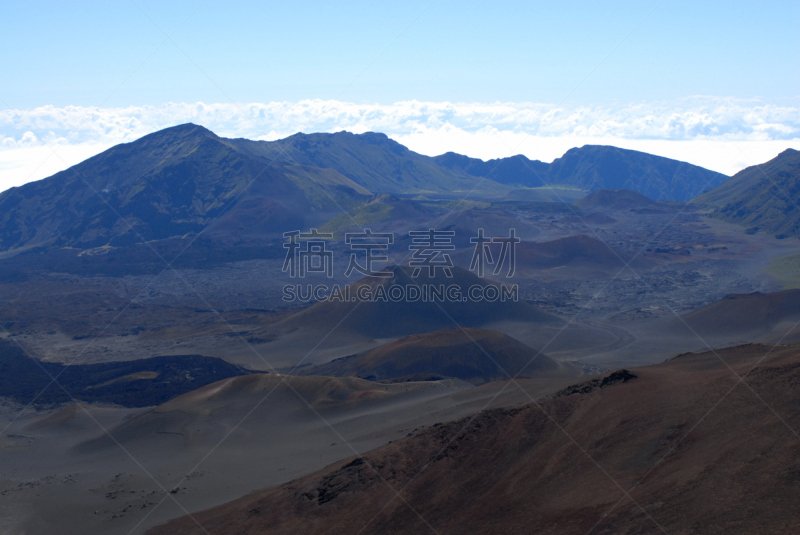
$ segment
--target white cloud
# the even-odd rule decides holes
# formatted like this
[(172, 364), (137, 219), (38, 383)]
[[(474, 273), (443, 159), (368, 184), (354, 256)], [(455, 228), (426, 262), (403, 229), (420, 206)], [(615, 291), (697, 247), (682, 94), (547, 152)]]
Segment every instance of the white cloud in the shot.
[[(416, 151), (433, 155), (451, 150), (486, 159), (520, 153), (549, 162), (572, 147), (589, 143), (615, 145), (672, 157), (730, 174), (744, 167), (770, 159), (787, 147), (800, 148), (800, 105), (796, 102), (778, 105), (751, 100), (699, 96), (675, 102), (639, 103), (615, 106), (554, 106), (542, 103), (463, 103), (406, 101), (387, 105), (315, 100), (243, 104), (167, 103), (162, 105), (94, 109), (75, 106), (61, 107), (45, 106), (29, 110), (8, 110), (0, 112), (0, 189), (43, 178), (115, 144), (131, 141), (156, 130), (186, 122), (200, 123), (222, 136), (274, 140), (296, 132), (381, 131)], [(58, 150), (55, 157), (50, 148)]]

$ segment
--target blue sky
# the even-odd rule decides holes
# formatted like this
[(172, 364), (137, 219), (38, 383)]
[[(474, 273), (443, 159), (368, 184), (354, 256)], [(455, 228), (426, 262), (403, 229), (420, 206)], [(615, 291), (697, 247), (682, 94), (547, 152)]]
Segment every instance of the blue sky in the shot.
[[(456, 149), (480, 157), (498, 157), (514, 151), (549, 160), (572, 143), (595, 140), (652, 151), (729, 172), (758, 161), (782, 147), (797, 146), (800, 135), (800, 74), (798, 67), (800, 2), (605, 1), (565, 2), (275, 2), (134, 2), (3, 2), (0, 29), (4, 51), (0, 63), (0, 187), (41, 177), (111, 145), (184, 120), (206, 121), (218, 134), (268, 138), (298, 131), (383, 130), (422, 153)], [(407, 114), (408, 102), (459, 105), (457, 114)], [(251, 104), (282, 103), (283, 112), (244, 119), (235, 117)], [(541, 122), (555, 108), (562, 112), (558, 128), (543, 128)], [(196, 111), (198, 106), (217, 106), (214, 118)], [(499, 137), (487, 145), (486, 136), (509, 134), (508, 142)], [(740, 143), (736, 153), (721, 148), (730, 142)], [(708, 143), (720, 144), (707, 159)], [(485, 107), (503, 102), (500, 113)], [(331, 109), (351, 110), (331, 117)]]
[[(166, 38), (156, 25), (169, 34), (189, 59), (171, 42), (164, 43), (107, 102), (111, 106), (167, 102), (222, 101), (228, 97), (238, 101), (295, 101), (315, 98), (384, 103), (408, 100), (559, 102), (563, 99), (589, 104), (673, 99), (693, 95), (711, 95), (772, 100), (798, 96), (800, 81), (797, 53), (800, 48), (800, 2), (680, 2), (668, 1), (609, 2), (602, 0), (579, 2), (356, 2), (157, 2), (138, 0), (133, 2), (4, 2), (2, 30), (5, 51), (0, 62), (3, 74), (0, 95), (14, 108), (29, 108), (45, 104), (97, 106)], [(223, 88), (223, 94), (201, 71)]]

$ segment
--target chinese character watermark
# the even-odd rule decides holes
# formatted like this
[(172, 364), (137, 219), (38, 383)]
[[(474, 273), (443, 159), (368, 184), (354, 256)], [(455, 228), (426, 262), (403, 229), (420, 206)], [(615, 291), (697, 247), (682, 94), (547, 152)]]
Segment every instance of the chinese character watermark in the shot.
[(389, 259), (387, 255), (376, 254), (376, 251), (387, 251), (390, 245), (394, 243), (394, 233), (372, 233), (370, 229), (364, 229), (364, 233), (345, 233), (345, 243), (351, 246), (351, 250), (363, 250), (365, 254), (365, 265), (359, 264), (357, 260), (357, 252), (351, 253), (350, 261), (345, 274), (348, 278), (355, 271), (366, 276), (388, 278), (392, 276), (392, 271), (376, 271), (374, 268), (374, 262), (388, 262)]
[[(327, 240), (333, 240), (333, 233), (320, 233), (313, 227), (307, 234), (299, 231), (292, 231), (284, 233), (284, 237), (290, 240), (282, 246), (287, 249), (287, 254), (283, 265), (282, 272), (288, 272), (291, 278), (299, 277), (303, 278), (306, 274), (316, 272), (325, 273), (328, 278), (333, 277), (333, 252), (327, 249)], [(305, 244), (305, 249), (301, 245), (300, 240)]]
[(414, 251), (412, 258), (409, 262), (409, 266), (414, 268), (412, 278), (418, 277), (423, 267), (427, 269), (429, 278), (435, 276), (436, 268), (440, 268), (448, 278), (452, 278), (452, 269), (454, 265), (449, 254), (442, 252), (456, 249), (451, 239), (455, 235), (455, 231), (438, 231), (432, 228), (425, 231), (410, 231), (408, 235), (412, 237), (412, 243), (408, 249)]
[[(508, 237), (495, 237), (489, 238), (484, 236), (484, 228), (479, 228), (477, 237), (470, 238), (470, 242), (475, 244), (475, 247), (469, 269), (471, 271), (477, 271), (477, 275), (483, 279), (485, 271), (485, 264), (494, 265), (493, 275), (498, 275), (501, 271), (507, 257), (509, 262), (507, 273), (505, 276), (509, 278), (514, 276), (516, 264), (515, 246), (522, 241), (515, 235), (515, 229), (511, 228)], [(493, 259), (489, 243), (497, 243), (501, 244), (501, 249), (496, 263)]]
[[(454, 302), (477, 301), (516, 301), (518, 297), (518, 285), (474, 284), (464, 289), (459, 285), (444, 285), (438, 283), (405, 285), (394, 284), (360, 285), (356, 287), (335, 285), (331, 288), (325, 285), (288, 285), (284, 287), (284, 300), (305, 302), (322, 301), (392, 301), (421, 302), (444, 301)], [(309, 232), (291, 231), (282, 235), (289, 241), (282, 245), (287, 251), (281, 271), (293, 278), (303, 278), (309, 273), (323, 273), (329, 278), (333, 277), (333, 250), (328, 249), (328, 242), (333, 240), (333, 233), (321, 233), (313, 227)], [(350, 249), (350, 259), (344, 274), (346, 278), (355, 273), (368, 277), (381, 278), (393, 278), (393, 270), (375, 265), (389, 262), (388, 250), (395, 242), (395, 234), (390, 232), (378, 233), (365, 229), (361, 232), (344, 233), (344, 242)], [(407, 265), (412, 268), (411, 277), (416, 279), (425, 268), (430, 279), (436, 278), (438, 268), (448, 278), (453, 278), (454, 263), (449, 252), (457, 249), (453, 241), (455, 231), (429, 230), (408, 232), (411, 242), (408, 248), (413, 254)], [(521, 242), (512, 228), (507, 236), (486, 237), (483, 227), (479, 228), (477, 236), (469, 240), (475, 246), (468, 269), (483, 279), (489, 269), (496, 277), (506, 268), (505, 278), (513, 277), (516, 266), (516, 245)]]

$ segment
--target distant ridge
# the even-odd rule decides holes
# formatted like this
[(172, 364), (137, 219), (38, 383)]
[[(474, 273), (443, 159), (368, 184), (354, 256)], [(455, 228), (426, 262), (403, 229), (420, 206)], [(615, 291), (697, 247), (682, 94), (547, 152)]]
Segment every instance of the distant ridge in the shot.
[(727, 176), (695, 165), (642, 152), (609, 146), (587, 145), (579, 148), (573, 148), (549, 164), (520, 155), (486, 162), (453, 153), (447, 153), (434, 158), (439, 164), (456, 171), (475, 174), (501, 183), (532, 188), (550, 185), (569, 185), (585, 191), (594, 191), (602, 189), (625, 189), (635, 191), (655, 200), (687, 201), (699, 194), (705, 189), (717, 186), (727, 180)]
[(485, 161), (452, 152), (449, 152), (433, 158), (438, 164), (455, 171), (481, 177), (487, 177), (497, 182), (510, 185), (523, 185), (529, 187), (536, 187), (546, 185), (549, 181), (549, 164), (536, 160), (531, 160), (522, 155), (518, 155), (510, 157)]
[(689, 164), (634, 151), (601, 146), (588, 146), (572, 149), (549, 165), (519, 156), (487, 162), (450, 153), (435, 158), (418, 154), (380, 133), (297, 134), (275, 142), (222, 138), (202, 126), (184, 123), (111, 148), (54, 176), (0, 193), (0, 252), (38, 248), (76, 248), (120, 247), (204, 232), (229, 244), (232, 239), (261, 239), (265, 236), (279, 237), (287, 229), (317, 227), (381, 194), (416, 195), (431, 193), (442, 196), (470, 194), (484, 199), (525, 198), (532, 190), (505, 197), (513, 190), (557, 184), (567, 193), (537, 190), (534, 197), (551, 201), (576, 195), (575, 191), (611, 188), (631, 189), (654, 199), (686, 200), (701, 192), (697, 189), (719, 184), (727, 177)]
[(370, 197), (369, 191), (334, 171), (274, 162), (241, 149), (231, 142), (198, 125), (186, 124), (159, 131), (130, 143), (120, 144), (51, 177), (0, 193), (0, 251), (40, 246), (72, 247), (85, 249), (106, 246), (123, 246), (198, 232), (214, 221), (239, 236), (244, 232), (263, 234), (284, 232), (287, 226), (305, 226), (342, 212), (339, 206), (349, 207)]
[(332, 169), (377, 194), (382, 193), (467, 192), (473, 190), (498, 194), (504, 191), (503, 186), (492, 180), (487, 181), (473, 175), (456, 172), (437, 163), (435, 159), (414, 152), (382, 133), (368, 132), (359, 135), (343, 131), (335, 133), (296, 134), (274, 142), (244, 140), (232, 140), (236, 145), (266, 158), (276, 158), (280, 161)]

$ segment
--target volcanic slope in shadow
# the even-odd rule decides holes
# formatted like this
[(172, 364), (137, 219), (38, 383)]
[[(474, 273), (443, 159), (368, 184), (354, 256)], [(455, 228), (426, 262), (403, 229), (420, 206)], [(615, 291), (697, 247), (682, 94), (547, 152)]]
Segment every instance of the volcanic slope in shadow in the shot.
[[(416, 289), (426, 286), (460, 287), (462, 298), (472, 286), (484, 289), (491, 283), (459, 267), (452, 268), (453, 278), (448, 278), (438, 271), (435, 277), (428, 277), (424, 271), (413, 279), (411, 268), (393, 266), (391, 279), (364, 278), (349, 286), (342, 300), (334, 299), (319, 302), (271, 326), (266, 334), (272, 341), (262, 348), (273, 366), (287, 372), (295, 367), (327, 363), (337, 358), (359, 354), (388, 341), (410, 335), (455, 328), (480, 328), (500, 331), (532, 347), (542, 347), (547, 343), (549, 352), (564, 351), (607, 344), (614, 339), (604, 330), (580, 324), (567, 325), (564, 320), (522, 300), (449, 300), (439, 301), (375, 299), (358, 300), (357, 295), (361, 288), (375, 296), (381, 290), (388, 294), (393, 286)], [(247, 364), (257, 369), (264, 364), (253, 359)], [(348, 292), (356, 301), (347, 300)]]
[[(446, 533), (585, 533), (592, 528), (600, 533), (652, 533), (662, 529), (669, 533), (791, 533), (800, 530), (795, 504), (800, 498), (797, 461), (800, 447), (792, 430), (800, 427), (800, 407), (796, 402), (800, 381), (800, 348), (751, 345), (717, 351), (733, 372), (714, 353), (686, 354), (659, 365), (615, 372), (602, 381), (595, 380), (563, 390), (557, 397), (519, 408), (485, 411), (471, 422), (463, 420), (429, 428), (409, 438), (335, 464), (314, 474), (193, 516), (210, 535), (257, 532), (268, 529), (270, 533), (417, 533), (428, 527)], [(150, 531), (151, 535), (204, 533), (192, 519), (182, 518)], [(781, 416), (780, 420), (744, 386), (730, 392), (732, 384), (753, 367), (746, 381)], [(393, 489), (403, 488), (403, 500), (397, 500)]]
[(478, 384), (511, 376), (541, 376), (577, 374), (572, 367), (553, 360), (536, 350), (500, 332), (474, 328), (444, 330), (411, 336), (390, 342), (360, 354), (343, 358), (303, 371), (303, 374), (337, 376), (355, 376), (370, 380), (404, 380), (431, 377), (451, 377)]
[(15, 343), (0, 339), (0, 399), (5, 398), (21, 404), (31, 404), (38, 408), (79, 400), (84, 402), (113, 404), (128, 407), (142, 407), (156, 405), (210, 383), (234, 376), (246, 375), (253, 372), (220, 359), (194, 355), (163, 356), (144, 358), (138, 360), (92, 364), (69, 364), (36, 361), (29, 356)]
[(390, 338), (460, 326), (467, 327), (481, 327), (495, 322), (507, 320), (533, 322), (550, 325), (563, 325), (563, 320), (522, 301), (516, 302), (511, 301), (461, 300), (423, 301), (422, 297), (412, 300), (371, 299), (358, 301), (360, 287), (368, 286), (362, 291), (376, 297), (380, 288), (388, 294), (389, 288), (394, 286), (417, 289), (432, 285), (459, 286), (462, 299), (471, 286), (487, 287), (490, 283), (463, 269), (456, 267), (452, 269), (453, 278), (448, 278), (437, 269), (435, 277), (430, 277), (425, 270), (413, 279), (413, 268), (393, 266), (390, 278), (364, 278), (350, 285), (349, 294), (354, 301), (332, 299), (320, 302), (276, 324), (276, 328), (286, 331), (302, 328), (328, 332), (336, 327), (337, 331), (374, 338)]

